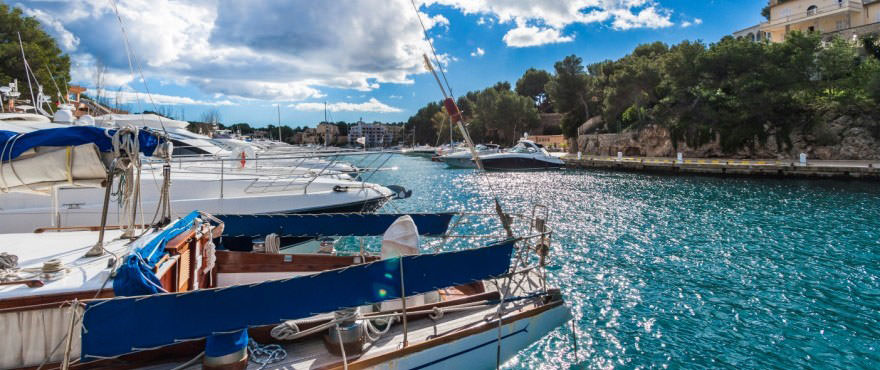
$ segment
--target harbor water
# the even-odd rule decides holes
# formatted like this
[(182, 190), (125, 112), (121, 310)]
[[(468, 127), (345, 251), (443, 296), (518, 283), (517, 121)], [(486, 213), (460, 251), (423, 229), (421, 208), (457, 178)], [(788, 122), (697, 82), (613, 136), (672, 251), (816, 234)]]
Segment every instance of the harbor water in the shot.
[[(426, 159), (396, 156), (386, 164), (398, 170), (379, 172), (368, 181), (384, 184), (399, 184), (413, 190), (412, 198), (395, 202), (393, 211), (491, 211), (490, 194), (498, 194), (507, 212), (529, 212), (534, 201), (549, 207), (554, 230), (553, 263), (549, 270), (552, 284), (561, 288), (575, 318), (575, 337), (570, 326), (560, 328), (504, 365), (513, 368), (880, 368), (880, 185), (866, 182), (814, 181), (688, 177), (574, 170), (478, 174), (474, 170), (452, 169)], [(572, 338), (577, 337), (579, 353), (573, 351)]]

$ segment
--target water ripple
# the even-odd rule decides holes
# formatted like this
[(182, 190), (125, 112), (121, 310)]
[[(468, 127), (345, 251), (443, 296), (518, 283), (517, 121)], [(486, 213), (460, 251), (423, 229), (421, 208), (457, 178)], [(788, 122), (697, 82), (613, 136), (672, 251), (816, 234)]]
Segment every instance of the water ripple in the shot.
[(555, 232), (554, 264), (548, 268), (553, 284), (562, 289), (576, 319), (580, 363), (573, 352), (571, 326), (561, 327), (505, 365), (509, 368), (772, 368), (880, 368), (880, 188), (876, 184), (827, 181), (789, 181), (680, 177), (585, 171), (477, 174), (469, 170), (450, 170), (426, 160), (402, 157), (392, 160), (401, 170), (379, 173), (374, 180), (386, 184), (400, 184), (415, 190), (412, 198), (395, 204), (400, 210), (492, 211), (486, 194), (498, 193), (506, 209), (527, 213), (534, 201), (549, 207)]

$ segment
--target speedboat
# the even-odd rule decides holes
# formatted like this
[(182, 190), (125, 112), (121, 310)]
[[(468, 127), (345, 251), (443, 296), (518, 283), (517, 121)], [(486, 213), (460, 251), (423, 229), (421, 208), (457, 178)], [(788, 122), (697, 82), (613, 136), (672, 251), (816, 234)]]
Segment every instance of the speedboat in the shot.
[(560, 159), (553, 156), (548, 152), (541, 145), (529, 140), (520, 140), (517, 145), (503, 152), (479, 157), (485, 170), (528, 170), (555, 169), (564, 167), (564, 162)]
[[(445, 163), (450, 167), (455, 168), (475, 168), (477, 167), (473, 160), (472, 153), (468, 150), (461, 150), (452, 153), (440, 156), (439, 160)], [(485, 155), (492, 154), (500, 152), (500, 146), (493, 144), (480, 144), (475, 146), (476, 152), (481, 158)]]

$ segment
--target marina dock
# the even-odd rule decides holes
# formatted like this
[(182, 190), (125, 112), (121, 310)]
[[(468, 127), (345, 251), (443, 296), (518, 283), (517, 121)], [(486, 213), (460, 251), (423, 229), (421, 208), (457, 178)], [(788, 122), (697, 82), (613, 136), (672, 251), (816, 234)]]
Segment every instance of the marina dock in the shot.
[(759, 160), (727, 159), (688, 159), (641, 157), (583, 156), (578, 160), (577, 155), (568, 154), (562, 157), (567, 168), (590, 169), (680, 174), (755, 177), (810, 178), (824, 178), (880, 180), (880, 161), (854, 161), (846, 160), (838, 161), (818, 160), (805, 162), (769, 159)]

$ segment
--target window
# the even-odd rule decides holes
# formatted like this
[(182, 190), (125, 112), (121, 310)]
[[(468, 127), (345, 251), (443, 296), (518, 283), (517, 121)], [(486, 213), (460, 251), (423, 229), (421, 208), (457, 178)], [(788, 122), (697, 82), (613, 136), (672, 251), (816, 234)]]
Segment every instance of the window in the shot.
[(813, 5), (807, 8), (807, 16), (811, 16), (816, 14), (818, 10), (818, 7), (814, 5)]

